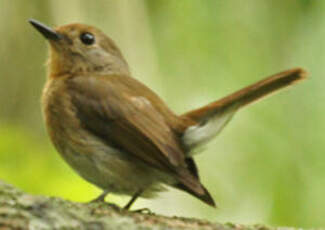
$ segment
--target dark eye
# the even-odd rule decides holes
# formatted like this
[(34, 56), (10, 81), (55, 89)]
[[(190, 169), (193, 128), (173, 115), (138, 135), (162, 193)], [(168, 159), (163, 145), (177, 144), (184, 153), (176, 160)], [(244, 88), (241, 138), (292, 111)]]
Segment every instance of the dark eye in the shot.
[(87, 33), (82, 33), (80, 36), (80, 40), (86, 45), (91, 45), (95, 42), (95, 38), (93, 34), (86, 32)]

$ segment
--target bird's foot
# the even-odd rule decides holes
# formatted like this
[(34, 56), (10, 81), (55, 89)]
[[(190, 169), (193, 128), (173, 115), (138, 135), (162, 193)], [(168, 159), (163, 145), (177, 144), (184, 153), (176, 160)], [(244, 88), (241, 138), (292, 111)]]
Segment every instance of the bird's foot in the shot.
[(105, 202), (105, 197), (106, 197), (108, 193), (109, 192), (105, 191), (96, 198), (90, 201), (89, 203), (92, 203)]

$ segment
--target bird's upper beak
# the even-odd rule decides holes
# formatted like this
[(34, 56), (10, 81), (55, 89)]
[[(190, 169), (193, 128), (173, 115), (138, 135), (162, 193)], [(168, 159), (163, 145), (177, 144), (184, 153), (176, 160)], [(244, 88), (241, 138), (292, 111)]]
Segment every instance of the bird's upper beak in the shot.
[(36, 20), (32, 19), (27, 20), (46, 38), (50, 40), (57, 41), (62, 39), (63, 37), (62, 35), (55, 31), (51, 28), (41, 23)]

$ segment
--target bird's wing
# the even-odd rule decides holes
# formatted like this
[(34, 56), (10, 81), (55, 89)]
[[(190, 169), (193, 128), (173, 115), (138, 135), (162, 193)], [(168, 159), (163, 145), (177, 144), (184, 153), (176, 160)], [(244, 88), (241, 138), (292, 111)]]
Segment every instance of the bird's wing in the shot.
[[(107, 76), (88, 77), (83, 76), (71, 78), (67, 84), (68, 90), (71, 96), (72, 102), (76, 109), (77, 115), (80, 120), (83, 127), (93, 134), (97, 136), (110, 145), (122, 151), (133, 155), (150, 166), (159, 169), (176, 177), (176, 179), (192, 189), (203, 192), (200, 182), (192, 175), (186, 167), (185, 155), (175, 134), (166, 123), (163, 115), (155, 107), (151, 102), (149, 98), (144, 97), (143, 91), (148, 89), (138, 82), (133, 82), (132, 89), (125, 83), (128, 79), (119, 79), (119, 77)], [(138, 84), (138, 90), (134, 90), (134, 84)]]

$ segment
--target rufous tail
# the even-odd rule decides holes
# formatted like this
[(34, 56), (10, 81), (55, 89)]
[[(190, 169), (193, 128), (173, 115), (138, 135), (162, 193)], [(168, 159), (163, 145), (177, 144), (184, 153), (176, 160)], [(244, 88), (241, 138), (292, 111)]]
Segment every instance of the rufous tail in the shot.
[(307, 74), (306, 71), (300, 68), (295, 68), (271, 76), (264, 79), (242, 89), (221, 99), (211, 103), (205, 106), (188, 112), (182, 115), (192, 119), (196, 121), (199, 121), (212, 114), (210, 113), (217, 114), (220, 110), (220, 112), (225, 110), (230, 107), (236, 106), (236, 105), (240, 108), (257, 101), (262, 98), (275, 92), (281, 89), (294, 84), (306, 78)]
[(249, 86), (240, 90), (221, 99), (202, 107), (186, 113), (181, 116), (185, 120), (190, 120), (192, 123), (185, 129), (182, 137), (184, 145), (190, 150), (188, 154), (193, 154), (193, 149), (209, 141), (221, 132), (237, 111), (241, 108), (277, 91), (290, 85), (292, 85), (306, 78), (306, 73), (303, 69), (297, 68), (276, 74)]

